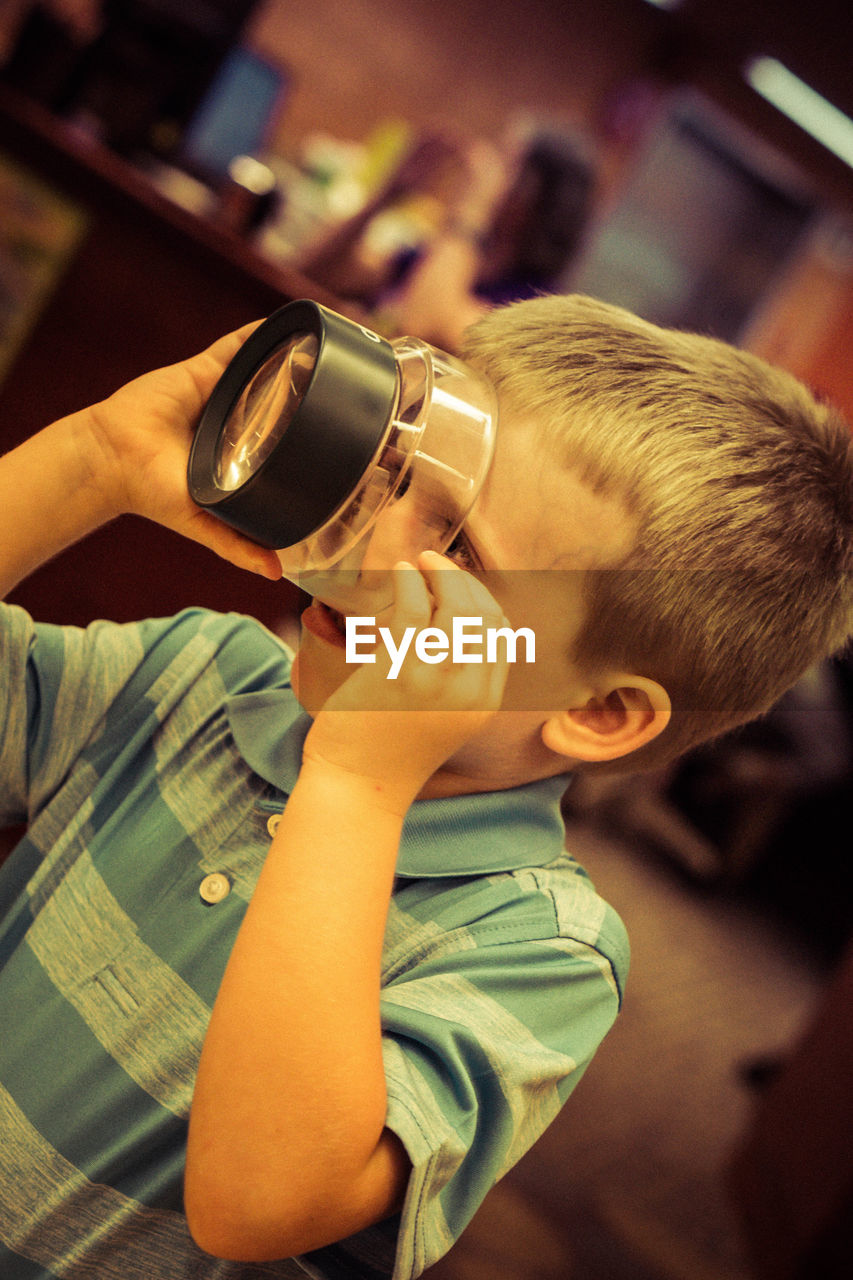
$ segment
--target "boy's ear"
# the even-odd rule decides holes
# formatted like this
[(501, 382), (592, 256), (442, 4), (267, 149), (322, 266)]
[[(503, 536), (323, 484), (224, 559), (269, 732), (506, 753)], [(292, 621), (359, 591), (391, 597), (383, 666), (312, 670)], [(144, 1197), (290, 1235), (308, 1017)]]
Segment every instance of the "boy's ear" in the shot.
[(610, 676), (601, 691), (592, 694), (584, 704), (553, 715), (542, 726), (541, 735), (544, 745), (557, 754), (588, 762), (612, 760), (624, 756), (644, 745), (660, 734), (668, 723), (671, 715), (671, 703), (665, 689), (653, 679), (620, 673)]

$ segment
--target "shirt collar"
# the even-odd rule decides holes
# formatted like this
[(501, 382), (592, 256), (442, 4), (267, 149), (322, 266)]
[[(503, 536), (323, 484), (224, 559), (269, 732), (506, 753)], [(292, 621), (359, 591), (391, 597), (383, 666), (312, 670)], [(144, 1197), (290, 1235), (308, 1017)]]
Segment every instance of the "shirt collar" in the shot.
[[(559, 804), (568, 782), (566, 774), (506, 790), (419, 801), (410, 808), (403, 829), (397, 873), (405, 877), (467, 876), (544, 865), (555, 860), (562, 851), (565, 835)], [(303, 745), (312, 722), (288, 687), (235, 695), (226, 700), (225, 708), (237, 748), (252, 770), (287, 797), (294, 787), (301, 765)]]

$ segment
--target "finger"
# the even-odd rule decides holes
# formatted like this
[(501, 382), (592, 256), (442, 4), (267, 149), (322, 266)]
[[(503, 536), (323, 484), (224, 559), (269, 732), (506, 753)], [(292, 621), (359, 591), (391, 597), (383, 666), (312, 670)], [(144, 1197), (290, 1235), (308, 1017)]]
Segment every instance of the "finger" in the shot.
[[(510, 627), (501, 607), (482, 582), (445, 557), (430, 551), (419, 557), (418, 564), (428, 581), (437, 602), (433, 617), (434, 624), (449, 633), (453, 627), (453, 619), (465, 616), (482, 619), (483, 629)], [(462, 682), (456, 675), (458, 695), (473, 707), (497, 709), (500, 705), (509, 670), (508, 647), (498, 643), (494, 656), (480, 663), (470, 659), (471, 665), (462, 668)], [(457, 668), (448, 666), (448, 675)]]
[(417, 564), (425, 576), (436, 602), (435, 618), (457, 615), (481, 616), (496, 621), (505, 621), (502, 609), (484, 583), (444, 556), (432, 551), (421, 553)]
[(199, 354), (203, 357), (207, 357), (225, 364), (240, 348), (263, 321), (259, 320), (253, 320), (217, 339)]
[(396, 632), (408, 625), (425, 625), (430, 621), (433, 611), (433, 600), (425, 578), (416, 566), (406, 561), (399, 561), (394, 567), (392, 578), (393, 600), (389, 620), (392, 631)]
[(221, 337), (205, 349), (185, 362), (186, 371), (194, 381), (200, 394), (207, 395), (212, 389), (222, 372), (262, 321), (255, 320)]
[(206, 512), (197, 511), (186, 524), (176, 527), (176, 531), (206, 547), (222, 558), (240, 568), (260, 575), (272, 581), (279, 581), (283, 575), (281, 565), (274, 551), (260, 546)]

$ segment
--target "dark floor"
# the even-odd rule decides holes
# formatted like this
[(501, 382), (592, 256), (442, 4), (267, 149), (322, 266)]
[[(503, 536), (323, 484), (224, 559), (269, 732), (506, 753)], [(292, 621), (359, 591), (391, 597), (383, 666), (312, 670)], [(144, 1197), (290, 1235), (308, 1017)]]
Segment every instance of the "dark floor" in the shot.
[(492, 1194), (452, 1253), (426, 1275), (437, 1280), (747, 1280), (736, 1219), (723, 1182), (725, 1162), (749, 1117), (755, 1096), (743, 1079), (744, 1063), (785, 1052), (810, 1014), (827, 978), (827, 962), (743, 893), (699, 887), (640, 839), (622, 841), (587, 819), (569, 821), (568, 842), (603, 894), (623, 914), (632, 940), (632, 969), (625, 1006), (616, 1025), (557, 1122)]

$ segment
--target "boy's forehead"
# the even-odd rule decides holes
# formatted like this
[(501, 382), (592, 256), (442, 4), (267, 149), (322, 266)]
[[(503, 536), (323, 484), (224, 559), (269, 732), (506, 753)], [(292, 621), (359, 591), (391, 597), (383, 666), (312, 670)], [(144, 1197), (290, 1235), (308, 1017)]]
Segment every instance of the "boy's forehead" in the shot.
[(616, 566), (629, 554), (636, 542), (637, 524), (620, 498), (596, 492), (543, 441), (543, 433), (534, 420), (509, 412), (501, 415), (493, 463), (466, 525), (478, 552), (486, 560), (486, 567), (514, 569), (585, 569)]

